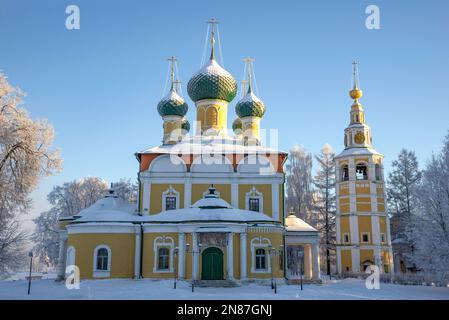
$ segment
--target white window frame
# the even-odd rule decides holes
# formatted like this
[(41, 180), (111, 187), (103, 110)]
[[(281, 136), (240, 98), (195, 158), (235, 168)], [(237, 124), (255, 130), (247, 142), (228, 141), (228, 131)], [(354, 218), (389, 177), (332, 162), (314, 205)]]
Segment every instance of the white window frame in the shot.
[(174, 189), (172, 185), (170, 185), (168, 189), (162, 193), (162, 211), (166, 211), (166, 198), (169, 197), (175, 197), (176, 199), (176, 208), (174, 209), (179, 209), (180, 207), (180, 197), (179, 192)]
[[(95, 278), (99, 278), (110, 277), (111, 264), (112, 258), (111, 251), (110, 247), (104, 244), (103, 244), (96, 246), (94, 250), (93, 267), (93, 277)], [(108, 259), (107, 270), (97, 270), (97, 263), (98, 251), (103, 248), (108, 251)]]
[[(154, 260), (153, 271), (155, 273), (173, 273), (174, 271), (173, 259), (174, 249), (174, 241), (172, 237), (161, 236), (156, 238), (155, 238), (154, 242), (153, 251)], [(158, 260), (159, 248), (168, 248), (169, 250), (169, 269), (158, 269)]]
[[(364, 161), (358, 161), (355, 165), (354, 173), (355, 175), (355, 180), (358, 181), (365, 181), (369, 180), (369, 168), (368, 164)], [(361, 165), (365, 166), (366, 170), (366, 176), (363, 177), (363, 179), (358, 179), (357, 176), (357, 168), (360, 164)]]
[[(361, 243), (371, 243), (371, 239), (370, 234), (369, 232), (361, 232)], [(363, 236), (366, 235), (367, 235), (368, 239), (368, 241), (363, 241)]]
[(245, 210), (249, 210), (249, 202), (250, 198), (255, 198), (259, 200), (259, 212), (263, 213), (263, 193), (258, 191), (254, 184), (250, 191), (245, 194)]
[[(271, 242), (268, 238), (256, 237), (251, 240), (251, 273), (260, 274), (266, 274), (271, 273), (271, 256), (269, 250), (271, 246)], [(256, 250), (259, 249), (265, 249), (266, 255), (266, 269), (264, 270), (256, 269)]]
[[(342, 236), (343, 240), (344, 245), (345, 244), (349, 244), (350, 242), (350, 234), (348, 233), (343, 233), (343, 238)], [(348, 241), (345, 240), (346, 236), (347, 236)]]

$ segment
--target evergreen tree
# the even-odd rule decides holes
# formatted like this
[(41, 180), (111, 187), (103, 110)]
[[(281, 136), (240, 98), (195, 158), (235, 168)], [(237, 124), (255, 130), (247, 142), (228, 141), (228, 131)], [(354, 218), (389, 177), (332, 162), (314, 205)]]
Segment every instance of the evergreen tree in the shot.
[(414, 228), (412, 216), (412, 212), (417, 204), (417, 189), (419, 185), (421, 177), (421, 172), (418, 167), (418, 161), (414, 152), (402, 148), (397, 159), (392, 162), (392, 170), (389, 175), (387, 186), (387, 198), (389, 210), (392, 217), (392, 239), (400, 239), (405, 242), (409, 249), (409, 252), (413, 255), (415, 244)]
[(331, 250), (334, 259), (335, 247), (335, 221), (336, 205), (335, 186), (336, 182), (335, 175), (335, 163), (334, 161), (335, 153), (333, 149), (329, 144), (325, 144), (320, 153), (320, 154), (314, 156), (319, 165), (319, 168), (313, 182), (316, 189), (315, 207), (316, 213), (316, 226), (323, 234), (322, 238), (324, 243), (321, 247), (325, 249), (327, 275), (331, 275)]

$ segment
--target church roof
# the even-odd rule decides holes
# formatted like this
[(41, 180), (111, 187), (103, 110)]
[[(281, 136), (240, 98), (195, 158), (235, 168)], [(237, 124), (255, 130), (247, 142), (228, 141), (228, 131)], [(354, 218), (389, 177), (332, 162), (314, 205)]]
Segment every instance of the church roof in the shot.
[(343, 150), (341, 153), (334, 157), (336, 158), (340, 158), (342, 157), (356, 155), (356, 156), (371, 155), (376, 155), (383, 156), (383, 155), (375, 150), (376, 149), (365, 147), (351, 147), (353, 148), (348, 148)]
[(313, 231), (317, 232), (317, 230), (293, 214), (291, 214), (286, 217), (285, 222), (287, 232), (288, 231)]

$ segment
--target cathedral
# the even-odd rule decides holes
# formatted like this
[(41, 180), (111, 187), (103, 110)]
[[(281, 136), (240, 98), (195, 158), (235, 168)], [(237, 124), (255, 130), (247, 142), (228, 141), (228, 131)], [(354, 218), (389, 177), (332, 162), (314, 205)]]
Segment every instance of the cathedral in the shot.
[[(115, 195), (113, 185), (105, 197), (76, 215), (60, 219), (60, 243), (58, 279), (65, 279), (70, 266), (76, 266), (81, 279), (121, 278), (146, 279), (181, 279), (194, 282), (217, 281), (232, 283), (283, 281), (302, 278), (311, 281), (320, 281), (320, 235), (318, 231), (285, 208), (285, 176), (284, 169), (287, 153), (264, 146), (260, 126), (266, 107), (264, 103), (254, 92), (252, 64), (254, 59), (245, 59), (247, 73), (242, 96), (235, 104), (235, 118), (232, 124), (232, 131), (228, 129), (228, 107), (237, 94), (237, 83), (233, 76), (216, 61), (215, 34), (216, 20), (210, 23), (210, 56), (202, 68), (192, 75), (187, 85), (187, 92), (196, 109), (195, 132), (190, 135), (190, 124), (186, 117), (189, 106), (182, 96), (176, 76), (176, 58), (171, 57), (171, 84), (168, 94), (157, 104), (157, 111), (162, 119), (162, 144), (136, 153), (138, 165), (139, 196), (137, 206), (126, 202)], [(391, 251), (388, 219), (385, 213), (382, 175), (382, 156), (372, 148), (370, 130), (364, 122), (363, 110), (358, 101), (362, 93), (356, 85), (350, 94), (355, 100), (351, 113), (351, 123), (345, 132), (345, 149), (337, 158), (338, 169), (337, 256), (339, 273), (360, 271), (368, 263), (382, 265), (382, 270), (389, 271), (391, 267)]]

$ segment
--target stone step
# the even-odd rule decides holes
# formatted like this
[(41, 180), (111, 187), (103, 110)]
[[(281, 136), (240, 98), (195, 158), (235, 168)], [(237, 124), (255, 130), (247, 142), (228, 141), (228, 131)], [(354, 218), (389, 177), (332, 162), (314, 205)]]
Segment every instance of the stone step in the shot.
[(194, 286), (199, 287), (237, 287), (240, 285), (234, 281), (228, 280), (197, 280), (195, 281), (194, 282)]

